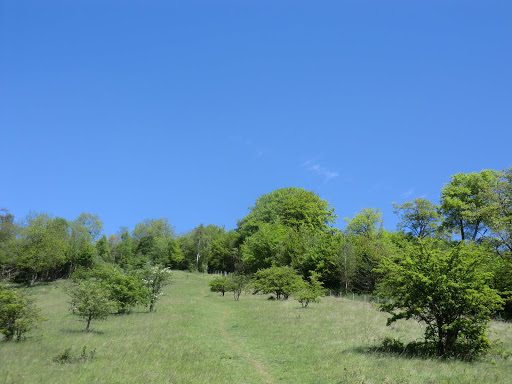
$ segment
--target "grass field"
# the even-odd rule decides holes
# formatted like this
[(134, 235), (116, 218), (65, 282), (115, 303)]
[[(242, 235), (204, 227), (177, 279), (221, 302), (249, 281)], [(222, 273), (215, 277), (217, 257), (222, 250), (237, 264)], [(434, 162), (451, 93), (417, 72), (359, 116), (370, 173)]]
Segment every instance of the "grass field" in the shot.
[[(492, 322), (492, 339), (501, 339), (501, 354), (494, 354), (474, 362), (414, 358), (371, 352), (387, 335), (409, 341), (421, 338), (422, 332), (417, 322), (404, 321), (389, 327), (385, 326), (387, 315), (379, 312), (373, 304), (330, 297), (323, 299), (321, 303), (304, 309), (295, 301), (268, 301), (266, 296), (242, 295), (239, 301), (234, 301), (231, 295), (210, 294), (207, 283), (211, 276), (174, 271), (174, 283), (167, 288), (152, 314), (143, 307), (128, 315), (113, 316), (103, 322), (91, 322), (92, 332), (84, 333), (85, 324), (69, 313), (65, 282), (31, 288), (47, 320), (39, 330), (31, 332), (25, 341), (0, 343), (0, 383), (283, 383), (512, 383), (512, 359), (505, 356), (512, 353), (512, 323)], [(85, 345), (88, 350), (96, 350), (96, 356), (88, 361), (62, 364), (53, 361), (53, 357), (68, 348), (77, 354)]]

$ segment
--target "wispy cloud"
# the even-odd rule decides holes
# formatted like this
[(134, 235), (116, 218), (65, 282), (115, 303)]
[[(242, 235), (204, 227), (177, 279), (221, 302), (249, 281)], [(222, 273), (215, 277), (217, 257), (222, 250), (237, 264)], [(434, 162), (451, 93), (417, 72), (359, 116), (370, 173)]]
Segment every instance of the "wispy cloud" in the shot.
[(239, 147), (243, 149), (246, 153), (249, 153), (258, 158), (263, 158), (266, 152), (266, 149), (256, 143), (252, 139), (242, 136), (234, 136), (232, 135), (227, 137), (230, 144), (234, 144)]
[(401, 197), (404, 198), (408, 198), (413, 195), (414, 191), (413, 187), (412, 189), (411, 187), (409, 190), (401, 194)]
[(321, 166), (317, 163), (315, 161), (309, 160), (302, 164), (303, 167), (309, 171), (314, 173), (324, 178), (325, 183), (326, 182), (339, 176), (338, 172), (333, 171)]

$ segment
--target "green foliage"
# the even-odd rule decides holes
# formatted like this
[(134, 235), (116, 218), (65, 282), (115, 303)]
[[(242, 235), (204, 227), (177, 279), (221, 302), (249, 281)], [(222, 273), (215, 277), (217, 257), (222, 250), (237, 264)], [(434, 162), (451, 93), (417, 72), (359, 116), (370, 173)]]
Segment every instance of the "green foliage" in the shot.
[(86, 331), (89, 331), (91, 320), (104, 320), (116, 310), (116, 304), (109, 299), (110, 293), (108, 286), (105, 283), (94, 278), (89, 279), (80, 281), (76, 286), (72, 287), (68, 293), (71, 299), (70, 304), (70, 311), (75, 315), (83, 319), (86, 323)]
[(100, 219), (99, 215), (90, 213), (82, 212), (75, 221), (75, 225), (80, 228), (80, 230), (86, 233), (86, 237), (92, 241), (94, 241), (98, 239), (103, 229), (103, 223)]
[(14, 223), (14, 216), (7, 209), (3, 208), (0, 211), (0, 243), (5, 242), (12, 238), (16, 235), (17, 229), (16, 225)]
[(60, 364), (68, 363), (72, 363), (89, 361), (93, 359), (96, 355), (96, 349), (90, 350), (88, 353), (86, 345), (84, 346), (79, 354), (73, 352), (71, 347), (66, 348), (64, 351), (54, 356), (52, 360), (57, 363), (62, 363)]
[(247, 238), (241, 247), (241, 257), (244, 264), (245, 273), (253, 273), (261, 269), (268, 268), (275, 264), (286, 265), (283, 261), (287, 246), (288, 234), (290, 229), (283, 225), (278, 223), (260, 223), (258, 231), (251, 236)]
[(381, 228), (383, 222), (382, 218), (382, 214), (379, 209), (365, 208), (358, 212), (352, 219), (344, 218), (347, 223), (346, 228), (346, 233), (350, 235), (354, 235), (363, 236), (367, 238), (373, 238), (377, 235)]
[(0, 331), (4, 336), (5, 340), (10, 340), (14, 339), (19, 340), (28, 332), (36, 326), (38, 322), (45, 320), (40, 314), (40, 309), (34, 303), (34, 299), (26, 295), (21, 291), (10, 289), (0, 283)]
[(0, 280), (4, 278), (10, 278), (14, 275), (16, 268), (15, 269), (16, 259), (16, 247), (17, 243), (16, 235), (19, 231), (18, 226), (14, 224), (14, 216), (5, 209), (0, 209)]
[(375, 268), (379, 265), (380, 261), (392, 248), (390, 243), (387, 238), (389, 233), (382, 229), (382, 213), (377, 209), (370, 208), (362, 210), (351, 219), (346, 218), (347, 225), (345, 230), (346, 236), (346, 244), (343, 250), (346, 268), (350, 274), (344, 279), (348, 280), (345, 287), (349, 287), (353, 291), (363, 293), (372, 293), (375, 289), (379, 276)]
[(432, 236), (436, 233), (441, 221), (441, 217), (438, 206), (423, 198), (417, 198), (412, 202), (408, 202), (401, 204), (393, 203), (394, 212), (399, 215), (400, 219), (398, 226), (399, 230), (403, 231), (414, 237), (423, 238), (423, 237)]
[(69, 227), (69, 234), (67, 238), (69, 245), (67, 253), (67, 259), (68, 277), (79, 267), (91, 267), (94, 259), (97, 254), (97, 248), (94, 246), (93, 241), (97, 240), (103, 228), (103, 224), (98, 215), (89, 213), (81, 213), (76, 220), (68, 223)]
[(147, 302), (149, 295), (149, 291), (140, 278), (135, 275), (126, 274), (120, 267), (110, 264), (101, 264), (90, 270), (80, 269), (72, 275), (75, 280), (80, 280), (94, 278), (103, 283), (108, 292), (108, 298), (116, 305), (117, 313), (128, 313), (134, 307), (139, 304), (143, 304)]
[(104, 234), (96, 243), (95, 247), (98, 255), (103, 261), (108, 262), (114, 262), (114, 261), (107, 237)]
[(254, 275), (252, 281), (252, 285), (254, 289), (254, 293), (262, 293), (266, 294), (271, 293), (275, 294), (277, 299), (288, 299), (289, 296), (303, 288), (304, 282), (294, 269), (285, 265), (284, 267), (273, 267), (257, 271)]
[(306, 226), (312, 228), (324, 231), (328, 230), (330, 225), (335, 223), (336, 217), (334, 210), (327, 201), (321, 199), (313, 192), (302, 189), (303, 188), (287, 188), (279, 189), (258, 198), (250, 213), (238, 222), (238, 231), (241, 236), (240, 241), (258, 231), (261, 223), (279, 223), (288, 227), (297, 229), (302, 226)]
[(133, 262), (135, 247), (136, 249), (136, 241), (132, 238), (128, 229), (126, 228), (121, 228), (119, 236), (115, 235), (112, 239), (112, 252), (115, 263), (123, 267), (127, 267)]
[(234, 231), (226, 231), (228, 232), (223, 232), (218, 236), (213, 239), (209, 247), (208, 272), (226, 272), (231, 273), (235, 271), (235, 266), (237, 259), (237, 249), (235, 248), (238, 238), (238, 233)]
[(147, 304), (149, 307), (149, 311), (152, 312), (155, 304), (159, 297), (162, 293), (162, 289), (167, 285), (171, 283), (172, 279), (172, 274), (170, 269), (159, 265), (154, 266), (147, 264), (143, 268), (136, 272), (137, 277), (141, 279), (144, 286), (147, 290), (148, 294)]
[(248, 279), (246, 276), (242, 275), (232, 275), (229, 277), (228, 284), (228, 291), (233, 293), (234, 298), (237, 302), (238, 301), (243, 290), (247, 285), (248, 283)]
[(234, 298), (235, 300), (239, 300), (241, 293), (247, 284), (247, 277), (243, 275), (231, 275), (227, 276), (215, 276), (209, 283), (211, 293), (212, 292), (221, 292), (223, 297), (226, 292), (233, 292)]
[(350, 260), (345, 260), (344, 256), (347, 256), (344, 237), (341, 232), (327, 233), (315, 231), (308, 231), (303, 228), (295, 234), (297, 235), (292, 242), (293, 250), (289, 251), (292, 255), (292, 266), (299, 270), (304, 277), (314, 273), (324, 285), (336, 290), (340, 290), (342, 281), (339, 277), (344, 275), (344, 270), (345, 266), (349, 267)]
[(214, 225), (205, 226), (201, 224), (183, 236), (179, 238), (179, 240), (188, 269), (203, 272), (230, 272), (234, 271), (234, 264), (233, 251), (236, 234), (232, 231), (227, 233), (224, 228)]
[(294, 296), (296, 300), (300, 303), (302, 307), (306, 308), (310, 303), (320, 303), (320, 297), (325, 295), (325, 290), (322, 283), (317, 279), (318, 275), (314, 273), (310, 277), (308, 283), (305, 283), (303, 288), (296, 292)]
[(498, 180), (494, 186), (486, 191), (487, 196), (490, 206), (490, 213), (487, 217), (488, 224), (495, 236), (494, 246), (499, 254), (508, 257), (512, 257), (512, 167), (502, 171)]
[(441, 192), (441, 211), (445, 217), (443, 225), (446, 229), (451, 230), (463, 240), (472, 240), (474, 241), (483, 236), (487, 228), (489, 218), (493, 211), (492, 206), (489, 202), (489, 191), (495, 186), (499, 178), (499, 172), (492, 170), (484, 170), (479, 173), (460, 173), (452, 176), (449, 184), (445, 185)]
[(140, 242), (144, 237), (150, 236), (154, 238), (169, 238), (174, 236), (174, 229), (169, 223), (167, 218), (161, 218), (159, 219), (147, 219), (142, 222), (137, 224), (132, 232), (133, 238)]
[(187, 263), (181, 248), (177, 239), (172, 238), (168, 238), (167, 241), (167, 261), (163, 264), (172, 269), (178, 269), (182, 270), (187, 268)]
[(479, 354), (489, 347), (485, 332), (491, 313), (502, 305), (502, 301), (497, 292), (488, 285), (491, 275), (481, 268), (486, 255), (478, 246), (461, 243), (453, 247), (437, 241), (430, 240), (409, 245), (402, 256), (393, 256), (385, 257), (380, 268), (383, 278), (379, 288), (379, 293), (392, 299), (392, 303), (383, 305), (381, 309), (393, 315), (388, 321), (388, 325), (400, 319), (408, 319), (413, 318), (425, 324), (425, 341), (432, 344), (439, 356), (470, 356)]
[(38, 280), (44, 280), (51, 279), (53, 273), (58, 272), (67, 263), (70, 244), (68, 240), (68, 223), (63, 218), (53, 218), (46, 214), (34, 214), (27, 217), (28, 225), (22, 228), (20, 241), (21, 243), (18, 249), (18, 267), (27, 271), (26, 278), (29, 279), (32, 285)]
[(215, 276), (209, 283), (211, 293), (212, 292), (221, 292), (223, 297), (228, 290), (229, 291), (230, 278), (227, 276)]
[(504, 302), (503, 311), (500, 311), (499, 316), (508, 320), (512, 320), (512, 258), (500, 255), (496, 255), (493, 259), (489, 259), (487, 268), (492, 272), (493, 276), (492, 287), (497, 289)]

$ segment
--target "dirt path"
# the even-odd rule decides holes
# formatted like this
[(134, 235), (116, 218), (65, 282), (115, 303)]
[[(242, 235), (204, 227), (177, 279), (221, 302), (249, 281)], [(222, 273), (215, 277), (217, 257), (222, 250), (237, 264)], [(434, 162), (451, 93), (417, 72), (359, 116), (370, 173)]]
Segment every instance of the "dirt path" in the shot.
[(260, 375), (264, 383), (274, 383), (274, 379), (272, 377), (267, 371), (261, 361), (255, 357), (248, 351), (243, 349), (233, 338), (229, 333), (226, 327), (226, 320), (231, 312), (229, 309), (225, 309), (220, 319), (219, 324), (220, 333), (223, 339), (226, 340), (235, 352), (249, 361)]

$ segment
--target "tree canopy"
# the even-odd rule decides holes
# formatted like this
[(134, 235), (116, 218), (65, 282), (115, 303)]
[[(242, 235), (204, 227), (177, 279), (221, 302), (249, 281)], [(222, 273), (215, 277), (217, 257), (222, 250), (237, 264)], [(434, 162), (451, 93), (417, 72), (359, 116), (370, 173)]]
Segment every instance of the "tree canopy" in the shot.
[(243, 239), (256, 232), (262, 223), (279, 223), (283, 225), (297, 229), (302, 226), (305, 226), (323, 231), (327, 231), (331, 225), (335, 223), (337, 218), (330, 204), (311, 191), (307, 191), (301, 188), (291, 187), (276, 190), (260, 197), (256, 201), (255, 206), (250, 208), (251, 212), (238, 222), (238, 231)]
[(492, 313), (503, 305), (497, 291), (490, 287), (491, 275), (482, 268), (485, 258), (478, 246), (461, 242), (456, 247), (450, 247), (447, 243), (431, 240), (407, 245), (402, 255), (394, 255), (384, 258), (379, 270), (384, 276), (379, 286), (380, 294), (390, 297), (391, 303), (383, 305), (382, 309), (393, 316), (388, 320), (388, 325), (400, 319), (408, 319), (413, 318), (425, 324), (425, 340), (433, 346), (439, 356), (472, 356), (486, 350), (490, 346), (485, 334), (486, 327)]

